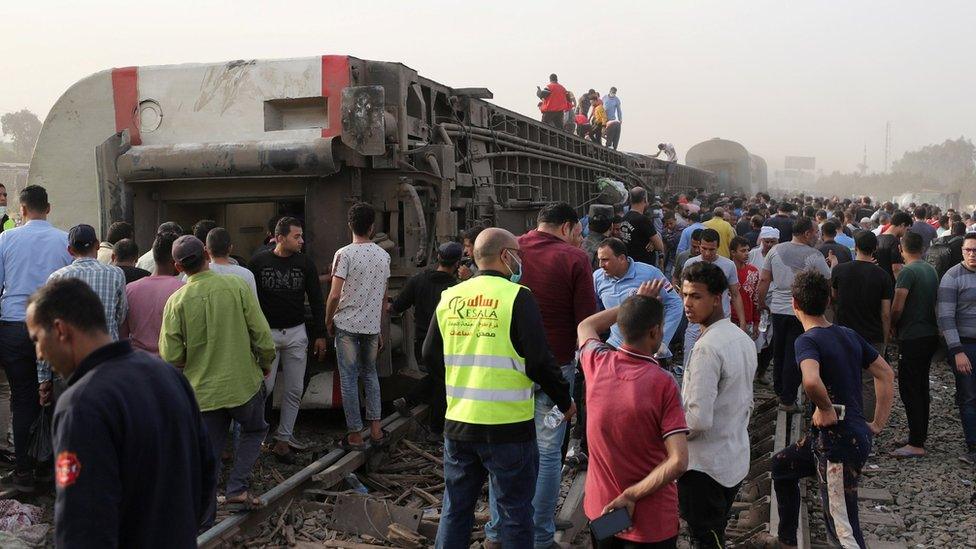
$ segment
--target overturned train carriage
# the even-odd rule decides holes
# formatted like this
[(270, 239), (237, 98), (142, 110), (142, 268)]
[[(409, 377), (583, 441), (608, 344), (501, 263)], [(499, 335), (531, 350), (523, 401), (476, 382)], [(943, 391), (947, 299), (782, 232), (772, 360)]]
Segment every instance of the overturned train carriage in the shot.
[[(605, 148), (485, 101), (492, 95), (484, 88), (451, 88), (426, 79), (402, 64), (362, 60), (346, 56), (324, 56), (311, 58), (123, 68), (97, 73), (75, 84), (60, 98), (45, 121), (30, 167), (29, 183), (47, 186), (54, 205), (51, 220), (62, 228), (80, 222), (97, 223), (103, 234), (114, 220), (133, 222), (140, 249), (149, 249), (158, 223), (173, 219), (188, 228), (198, 219), (213, 219), (231, 232), (236, 254), (246, 258), (263, 242), (268, 219), (277, 214), (297, 215), (306, 221), (307, 252), (326, 276), (335, 250), (350, 241), (345, 212), (354, 201), (366, 201), (378, 209), (377, 242), (392, 254), (390, 289), (394, 294), (406, 278), (431, 261), (437, 245), (476, 223), (503, 227), (519, 234), (533, 225), (538, 208), (551, 201), (567, 201), (583, 213), (599, 193), (595, 180), (604, 176), (659, 192), (666, 190), (664, 161)], [(381, 375), (388, 375), (413, 361), (410, 317), (393, 319), (381, 357)], [(330, 371), (312, 378), (305, 400), (308, 405), (337, 406), (338, 385)], [(696, 187), (711, 186), (712, 174), (680, 165), (670, 181)]]

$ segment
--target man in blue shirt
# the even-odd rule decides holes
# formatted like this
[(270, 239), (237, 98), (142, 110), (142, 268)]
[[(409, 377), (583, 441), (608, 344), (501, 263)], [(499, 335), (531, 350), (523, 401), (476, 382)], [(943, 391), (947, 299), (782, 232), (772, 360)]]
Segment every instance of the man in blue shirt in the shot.
[[(799, 478), (817, 476), (820, 480), (820, 492), (830, 546), (865, 547), (858, 520), (858, 478), (871, 450), (872, 438), (884, 428), (890, 413), (894, 390), (894, 375), (889, 365), (868, 341), (849, 328), (832, 324), (824, 318), (831, 291), (830, 281), (823, 274), (809, 270), (797, 274), (792, 285), (792, 307), (805, 332), (795, 340), (796, 360), (802, 373), (804, 391), (814, 406), (810, 431), (796, 443), (778, 452), (773, 458), (772, 474), (780, 518), (778, 536), (781, 547), (797, 547), (796, 533), (800, 506)], [(862, 408), (862, 370), (867, 370), (873, 378), (877, 397), (872, 422), (866, 422)]]
[[(635, 294), (641, 283), (658, 279), (663, 281), (664, 285), (659, 296), (665, 306), (664, 335), (661, 347), (657, 354), (658, 358), (667, 358), (671, 356), (668, 346), (681, 321), (683, 312), (681, 299), (664, 274), (657, 268), (646, 263), (636, 262), (627, 256), (627, 246), (617, 238), (608, 238), (598, 246), (597, 257), (601, 268), (593, 273), (595, 289), (604, 309), (616, 307), (629, 297)], [(619, 328), (615, 323), (611, 328), (611, 334), (608, 343), (616, 348), (624, 341)]]
[(34, 345), (29, 336), (25, 323), (25, 314), (28, 297), (46, 282), (51, 273), (71, 263), (73, 259), (68, 252), (68, 234), (54, 227), (46, 220), (50, 210), (47, 193), (43, 187), (31, 184), (21, 191), (19, 197), (21, 217), (27, 222), (22, 226), (0, 232), (0, 360), (5, 370), (11, 390), (11, 408), (16, 458), (15, 472), (0, 481), (0, 485), (26, 492), (34, 491), (34, 464), (28, 453), (31, 426), (40, 413), (37, 361)]
[(604, 96), (602, 99), (608, 120), (616, 120), (622, 122), (622, 113), (621, 102), (616, 94), (617, 90), (615, 87), (611, 87), (608, 95)]
[(692, 233), (697, 229), (705, 229), (706, 227), (701, 222), (701, 217), (699, 212), (690, 212), (687, 217), (692, 223), (683, 229), (676, 251), (677, 255), (691, 248)]

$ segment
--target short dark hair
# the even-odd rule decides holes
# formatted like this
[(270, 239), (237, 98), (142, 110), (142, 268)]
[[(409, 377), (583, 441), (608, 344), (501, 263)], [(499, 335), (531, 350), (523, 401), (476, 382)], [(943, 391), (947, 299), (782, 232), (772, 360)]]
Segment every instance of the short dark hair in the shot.
[(964, 237), (964, 240), (976, 239), (976, 233), (966, 233)]
[(473, 244), (476, 240), (480, 233), (485, 230), (485, 227), (481, 225), (476, 225), (462, 232), (462, 240), (468, 240)]
[(817, 218), (821, 218), (826, 219), (827, 217), (827, 213), (825, 210), (821, 209), (816, 211), (815, 216)]
[(966, 226), (964, 222), (960, 221), (956, 221), (951, 224), (950, 229), (950, 236), (960, 236), (966, 234)]
[(33, 306), (33, 321), (47, 330), (51, 329), (55, 320), (59, 319), (75, 328), (87, 333), (108, 333), (104, 308), (99, 297), (86, 282), (77, 278), (62, 278), (50, 282), (38, 289), (30, 298), (28, 304)]
[(761, 228), (764, 222), (764, 218), (758, 214), (752, 216), (750, 220), (750, 224), (752, 228)]
[(871, 231), (862, 230), (855, 233), (854, 239), (855, 241), (855, 248), (865, 254), (872, 254), (876, 251), (878, 243), (877, 236)]
[(828, 305), (831, 292), (830, 282), (825, 276), (814, 270), (806, 270), (797, 274), (792, 285), (792, 296), (796, 303), (798, 308), (806, 314), (813, 316), (820, 316), (824, 314)]
[(837, 224), (832, 221), (827, 221), (821, 226), (821, 230), (824, 236), (828, 236), (832, 237), (836, 236), (838, 228)]
[(648, 200), (647, 193), (646, 189), (642, 187), (638, 186), (629, 190), (628, 197), (628, 203), (631, 205), (639, 204), (644, 202)]
[(230, 234), (224, 227), (215, 227), (209, 231), (206, 237), (206, 247), (209, 249), (211, 256), (220, 257), (225, 257), (230, 254), (231, 242)]
[(797, 218), (793, 225), (792, 232), (793, 235), (800, 235), (807, 232), (811, 230), (815, 227), (813, 219), (808, 217), (802, 216)]
[(926, 219), (927, 215), (927, 210), (924, 206), (920, 206), (914, 209), (914, 216), (919, 219), (922, 220)]
[(155, 239), (152, 248), (153, 259), (156, 264), (165, 264), (173, 261), (172, 250), (173, 244), (180, 235), (172, 232), (165, 232), (158, 235)]
[(173, 233), (181, 236), (185, 233), (181, 225), (174, 221), (168, 221), (159, 225), (157, 229), (157, 234), (169, 233)]
[(895, 226), (911, 226), (913, 222), (909, 214), (903, 211), (897, 211), (892, 215), (891, 220), (891, 224)]
[(112, 223), (107, 234), (106, 241), (113, 245), (124, 239), (132, 239), (134, 236), (134, 231), (132, 225), (124, 221), (119, 221)]
[(713, 295), (720, 295), (728, 289), (728, 282), (726, 277), (721, 268), (711, 263), (703, 261), (699, 261), (686, 268), (682, 272), (682, 280), (692, 283), (700, 283), (705, 285), (709, 293)]
[(367, 236), (371, 227), (374, 225), (376, 213), (372, 205), (363, 202), (359, 202), (350, 207), (347, 216), (347, 220), (352, 229), (353, 233), (358, 236)]
[(607, 238), (600, 242), (597, 249), (604, 248), (609, 248), (615, 256), (627, 255), (627, 247), (619, 238)]
[(37, 212), (45, 212), (50, 206), (46, 189), (38, 185), (27, 185), (19, 194), (19, 202), (23, 205), (30, 211)]
[(703, 242), (720, 242), (720, 235), (715, 229), (707, 228), (702, 230), (702, 232), (699, 239)]
[(749, 241), (744, 237), (740, 236), (736, 236), (730, 241), (729, 248), (730, 251), (736, 250), (745, 245), (747, 248), (751, 248)]
[(267, 226), (267, 233), (270, 235), (276, 235), (276, 229), (278, 221), (285, 216), (280, 214), (276, 214), (269, 219)]
[(594, 233), (604, 234), (612, 228), (612, 221), (610, 217), (602, 214), (596, 214), (591, 217), (588, 225), (590, 232), (596, 232)]
[(692, 231), (691, 236), (691, 240), (694, 241), (700, 241), (704, 229), (698, 228), (697, 228)]
[(555, 82), (559, 80), (558, 79), (557, 74), (553, 73), (549, 75), (549, 78), (551, 82)]
[(903, 236), (901, 240), (901, 245), (904, 251), (914, 254), (921, 254), (923, 247), (923, 241), (921, 235), (911, 231), (907, 231)]
[(207, 236), (212, 229), (218, 226), (216, 221), (209, 219), (202, 219), (192, 226), (192, 234), (202, 242), (206, 242)]
[(636, 342), (645, 336), (652, 327), (663, 325), (663, 304), (657, 299), (635, 295), (625, 299), (618, 310), (617, 323), (625, 342)]
[(125, 238), (116, 242), (113, 247), (113, 252), (117, 261), (129, 261), (137, 259), (139, 256), (139, 250), (135, 241), (130, 238)]
[(292, 227), (302, 228), (304, 226), (298, 218), (286, 216), (279, 219), (275, 227), (275, 236), (289, 236)]
[(563, 202), (556, 202), (545, 205), (537, 214), (537, 224), (560, 225), (567, 223), (575, 224), (579, 222), (579, 217), (575, 209), (567, 203)]

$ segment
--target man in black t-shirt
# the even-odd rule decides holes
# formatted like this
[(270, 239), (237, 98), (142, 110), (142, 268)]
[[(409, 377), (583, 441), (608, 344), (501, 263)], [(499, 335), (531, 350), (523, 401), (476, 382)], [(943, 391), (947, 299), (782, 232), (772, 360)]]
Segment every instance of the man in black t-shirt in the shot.
[(792, 240), (792, 233), (794, 221), (790, 216), (790, 212), (792, 208), (790, 203), (784, 201), (779, 203), (777, 210), (777, 214), (771, 217), (766, 221), (765, 225), (773, 227), (779, 230), (780, 237), (779, 240), (780, 243), (789, 242)]
[(831, 252), (837, 259), (838, 265), (852, 261), (851, 251), (845, 246), (834, 241), (837, 234), (838, 227), (835, 221), (827, 221), (821, 227), (821, 242), (817, 247), (829, 264), (831, 263), (829, 256)]
[(900, 248), (900, 239), (912, 225), (912, 218), (906, 213), (898, 210), (891, 218), (891, 223), (884, 232), (878, 238), (877, 249), (874, 254), (878, 266), (885, 270), (889, 275), (893, 284), (904, 263)]
[[(408, 279), (403, 289), (392, 302), (392, 310), (397, 313), (403, 313), (412, 306), (414, 310), (414, 351), (417, 362), (425, 372), (429, 370), (423, 364), (422, 351), (430, 323), (443, 291), (458, 283), (457, 270), (464, 251), (461, 243), (449, 242), (438, 247), (437, 268), (423, 271)], [(443, 430), (446, 405), (445, 380), (428, 374), (418, 381), (406, 396), (395, 400), (394, 405), (402, 415), (409, 415), (409, 406), (420, 402), (429, 403), (430, 407), (429, 421), (430, 433), (429, 442), (443, 442)]]
[[(325, 330), (325, 304), (316, 267), (310, 258), (301, 252), (304, 242), (302, 221), (292, 217), (285, 217), (279, 220), (275, 228), (275, 248), (256, 254), (251, 260), (249, 267), (254, 274), (259, 302), (271, 328), (277, 354), (265, 382), (268, 398), (272, 399), (278, 370), (280, 364), (284, 383), (280, 405), (281, 411), (273, 449), (276, 459), (286, 463), (294, 463), (291, 447), (294, 443), (293, 431), (303, 393), (308, 349), (308, 331), (314, 336), (313, 352), (319, 361), (324, 360), (326, 347)], [(305, 329), (305, 301), (307, 296), (312, 315), (310, 330)]]
[(648, 204), (647, 191), (642, 187), (636, 187), (630, 190), (629, 196), (630, 210), (624, 215), (621, 227), (621, 239), (627, 245), (628, 255), (635, 261), (657, 266), (657, 252), (664, 252), (663, 240), (654, 226), (652, 219), (645, 214)]
[[(885, 346), (889, 341), (891, 304), (894, 294), (893, 280), (883, 269), (873, 263), (872, 253), (876, 251), (877, 237), (869, 231), (861, 231), (855, 238), (856, 257), (854, 261), (838, 265), (832, 270), (831, 279), (836, 323), (850, 328), (875, 346), (879, 353), (884, 354)], [(870, 380), (866, 378), (862, 393), (866, 404), (873, 404), (875, 395)], [(867, 413), (871, 414), (871, 406), (867, 406)]]

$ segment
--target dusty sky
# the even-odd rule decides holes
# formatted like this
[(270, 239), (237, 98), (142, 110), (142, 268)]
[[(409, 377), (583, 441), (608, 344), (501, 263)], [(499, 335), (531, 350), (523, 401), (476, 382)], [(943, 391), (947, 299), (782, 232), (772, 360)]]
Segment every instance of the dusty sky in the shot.
[(484, 2), (250, 1), (171, 0), (167, 2), (4, 0), (0, 53), (0, 113), (27, 107), (43, 117), (66, 87), (90, 73), (109, 67), (345, 53), (368, 59), (402, 61), (425, 76), (453, 87), (484, 86), (494, 91), (496, 104), (536, 116), (535, 85), (544, 84), (550, 71), (577, 93), (592, 87), (603, 93), (612, 85), (618, 87), (625, 115), (621, 148), (645, 153), (662, 141), (673, 141), (682, 159), (689, 146), (712, 137), (734, 139), (768, 160), (771, 170), (782, 167), (784, 155), (816, 156), (818, 169), (854, 171), (866, 146), (870, 169), (881, 169), (885, 121), (891, 121), (895, 159), (908, 149), (962, 135), (976, 138), (975, 1), (835, 1), (791, 2), (759, 0), (575, 2), (499, 1)]

